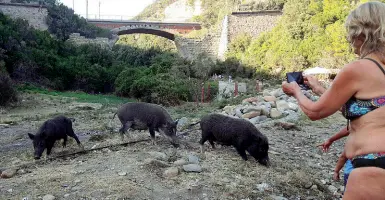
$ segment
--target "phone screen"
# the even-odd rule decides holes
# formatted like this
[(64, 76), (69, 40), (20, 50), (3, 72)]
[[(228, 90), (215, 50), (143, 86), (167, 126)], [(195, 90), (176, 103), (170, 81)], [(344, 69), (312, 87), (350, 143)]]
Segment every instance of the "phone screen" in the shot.
[(306, 85), (305, 86), (303, 77), (302, 73), (304, 72), (300, 71), (298, 72), (292, 72), (286, 73), (286, 78), (288, 83), (293, 82), (295, 81), (303, 90), (307, 90), (311, 89)]
[(286, 74), (287, 81), (288, 83), (296, 81), (294, 82), (297, 82), (299, 84), (303, 84), (304, 82), (302, 74), (302, 71), (298, 72), (290, 72)]

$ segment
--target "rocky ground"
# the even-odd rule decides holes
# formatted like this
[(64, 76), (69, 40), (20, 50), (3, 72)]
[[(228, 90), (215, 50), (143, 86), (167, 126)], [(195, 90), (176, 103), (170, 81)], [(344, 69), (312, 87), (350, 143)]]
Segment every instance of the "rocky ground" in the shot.
[[(188, 134), (181, 135), (182, 146), (174, 149), (163, 137), (157, 136), (157, 145), (151, 145), (150, 141), (89, 151), (83, 154), (78, 154), (35, 163), (32, 157), (33, 149), (32, 144), (27, 135), (28, 132), (34, 133), (44, 121), (60, 113), (76, 119), (73, 128), (87, 150), (109, 145), (122, 143), (117, 132), (120, 126), (118, 119), (113, 120), (114, 133), (110, 133), (108, 124), (119, 104), (81, 104), (70, 98), (56, 97), (39, 94), (23, 94), (21, 104), (15, 108), (0, 110), (0, 168), (4, 178), (0, 179), (0, 199), (171, 199), (272, 199), (276, 200), (293, 199), (340, 199), (343, 182), (336, 182), (332, 180), (333, 169), (344, 144), (344, 139), (332, 145), (330, 152), (322, 153), (316, 146), (345, 126), (345, 120), (338, 113), (326, 119), (313, 122), (308, 120), (298, 109), (295, 99), (289, 98), (279, 90), (265, 90), (261, 95), (244, 100), (240, 105), (229, 105), (220, 110), (217, 106), (207, 104), (197, 107), (193, 104), (188, 104), (177, 107), (168, 108), (174, 119), (182, 118), (178, 132), (186, 132), (185, 126), (198, 120), (201, 115), (212, 112), (218, 112), (249, 120), (268, 137), (270, 144), (269, 156), (273, 165), (268, 168), (261, 165), (251, 158), (245, 163), (233, 148), (217, 145), (218, 149), (212, 149), (207, 142), (205, 155), (201, 155), (198, 142), (200, 138), (199, 126), (194, 127)], [(61, 155), (79, 150), (73, 139), (69, 139), (69, 145), (64, 149), (57, 143), (52, 156)], [(148, 139), (150, 134), (146, 131), (134, 132), (131, 140)]]

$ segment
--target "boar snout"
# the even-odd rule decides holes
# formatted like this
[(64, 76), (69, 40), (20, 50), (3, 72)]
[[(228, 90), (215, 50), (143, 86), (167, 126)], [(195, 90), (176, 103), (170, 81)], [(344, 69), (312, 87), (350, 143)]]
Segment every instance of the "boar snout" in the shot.
[(270, 167), (271, 165), (269, 158), (264, 158), (257, 161), (259, 162), (259, 163), (267, 167)]

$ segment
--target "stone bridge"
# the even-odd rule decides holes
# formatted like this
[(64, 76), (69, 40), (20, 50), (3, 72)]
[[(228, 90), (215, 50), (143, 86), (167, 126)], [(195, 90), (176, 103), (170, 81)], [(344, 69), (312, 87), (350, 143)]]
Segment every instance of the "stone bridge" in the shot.
[[(114, 45), (118, 39), (120, 35), (140, 33), (160, 36), (174, 41), (180, 55), (186, 59), (193, 60), (202, 53), (207, 55), (214, 60), (218, 59), (223, 60), (229, 44), (237, 35), (245, 33), (257, 38), (263, 32), (271, 30), (276, 24), (282, 13), (281, 11), (259, 11), (257, 12), (234, 12), (224, 18), (222, 24), (218, 27), (218, 31), (211, 32), (202, 39), (195, 39), (187, 38), (185, 35), (192, 31), (201, 29), (201, 25), (197, 23), (177, 22), (179, 23), (167, 22), (152, 22), (125, 20), (102, 20), (88, 19), (88, 22), (100, 27), (110, 29), (114, 35), (113, 39), (103, 38), (90, 39), (75, 33), (70, 36), (69, 41), (77, 44), (92, 43)], [(41, 30), (47, 30), (48, 28), (46, 21), (48, 11), (46, 7), (35, 4), (24, 4), (10, 3), (10, 0), (0, 0), (0, 11), (13, 18), (20, 18), (28, 20), (29, 24), (34, 27)]]
[(191, 60), (196, 58), (200, 53), (205, 53), (210, 57), (216, 60), (216, 54), (215, 56), (216, 49), (212, 48), (210, 41), (205, 40), (205, 41), (183, 37), (183, 35), (187, 34), (194, 30), (200, 30), (202, 26), (198, 23), (176, 22), (154, 22), (144, 21), (122, 20), (88, 20), (88, 22), (93, 24), (99, 27), (104, 28), (110, 29), (113, 35), (113, 40), (109, 44), (114, 44), (118, 40), (118, 36), (122, 35), (143, 33), (141, 34), (150, 34), (155, 35), (166, 38), (175, 42), (176, 47), (180, 56), (187, 59)]
[(175, 23), (169, 22), (155, 22), (145, 21), (123, 20), (100, 20), (88, 19), (88, 22), (102, 28), (110, 29), (114, 34), (120, 35), (137, 33), (141, 33), (157, 35), (174, 41), (174, 35), (178, 34), (180, 35), (187, 34), (192, 31), (201, 29), (201, 25), (198, 23), (189, 23), (185, 22), (181, 23), (179, 22)]

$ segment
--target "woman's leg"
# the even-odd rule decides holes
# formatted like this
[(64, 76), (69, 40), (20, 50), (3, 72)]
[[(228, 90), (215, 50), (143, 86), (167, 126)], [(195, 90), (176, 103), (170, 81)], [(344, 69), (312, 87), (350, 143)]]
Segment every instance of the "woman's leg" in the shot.
[(363, 167), (361, 168), (356, 168), (350, 173), (349, 178), (343, 198), (343, 200), (385, 200), (385, 169), (374, 167)]

